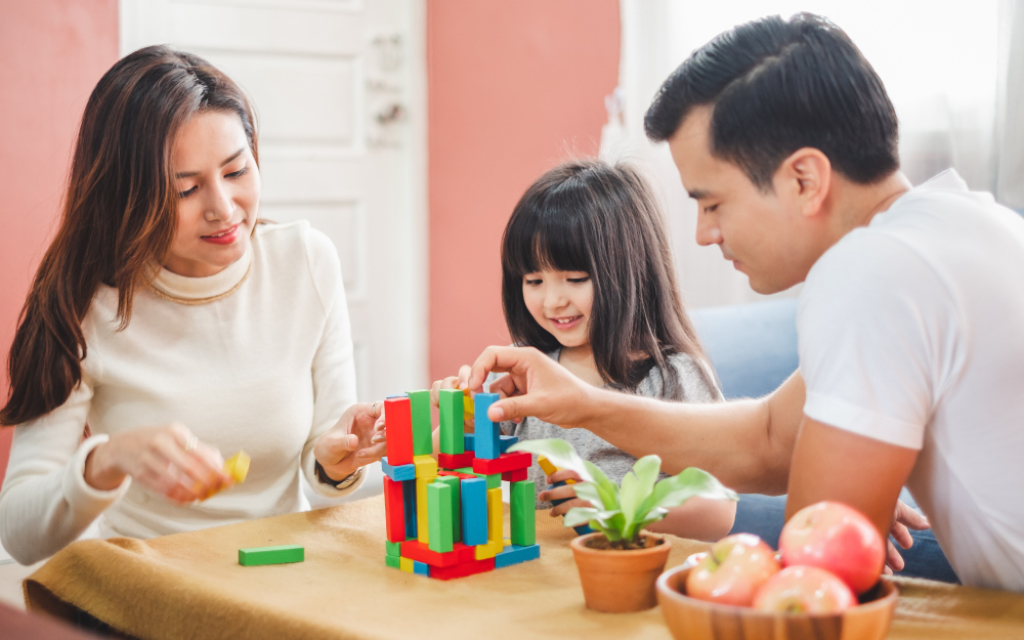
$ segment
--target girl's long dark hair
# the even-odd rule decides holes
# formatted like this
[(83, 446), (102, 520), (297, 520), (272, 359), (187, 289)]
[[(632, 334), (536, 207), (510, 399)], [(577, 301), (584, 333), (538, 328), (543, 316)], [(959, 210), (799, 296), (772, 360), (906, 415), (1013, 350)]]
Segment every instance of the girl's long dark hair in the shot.
[(505, 230), (502, 247), (502, 296), (506, 320), (514, 343), (550, 352), (560, 347), (558, 340), (535, 321), (523, 302), (523, 275), (547, 268), (588, 273), (593, 281), (594, 297), (590, 320), (590, 341), (598, 370), (604, 380), (633, 392), (655, 364), (661, 369), (663, 382), (662, 397), (680, 399), (683, 394), (675, 367), (669, 366), (666, 358), (677, 353), (690, 354), (710, 384), (706, 358), (684, 309), (676, 283), (674, 266), (660, 210), (641, 175), (629, 166), (593, 160), (572, 161), (548, 171), (526, 191), (515, 208)]
[(88, 351), (81, 324), (101, 283), (118, 289), (118, 318), (123, 330), (131, 318), (134, 290), (150, 276), (152, 262), (163, 262), (175, 232), (178, 196), (171, 165), (172, 144), (180, 127), (199, 111), (218, 110), (239, 115), (254, 157), (258, 160), (255, 115), (249, 100), (237, 84), (202, 58), (160, 45), (138, 50), (117, 62), (101, 79), (88, 99), (77, 140), (60, 226), (41, 263), (20, 316), (8, 363), (10, 389), (6, 404), (0, 411), (0, 425), (17, 425), (44, 415), (65, 402), (82, 378), (81, 362)]

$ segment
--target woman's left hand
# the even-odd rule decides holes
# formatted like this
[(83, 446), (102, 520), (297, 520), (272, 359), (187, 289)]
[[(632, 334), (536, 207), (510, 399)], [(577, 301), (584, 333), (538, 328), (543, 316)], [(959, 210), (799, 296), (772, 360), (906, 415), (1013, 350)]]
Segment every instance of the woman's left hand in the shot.
[(381, 414), (382, 402), (354, 404), (346, 411), (336, 425), (319, 437), (314, 448), (314, 456), (329, 477), (335, 480), (342, 480), (362, 466), (379, 460), (386, 452), (386, 442), (374, 443), (375, 425)]

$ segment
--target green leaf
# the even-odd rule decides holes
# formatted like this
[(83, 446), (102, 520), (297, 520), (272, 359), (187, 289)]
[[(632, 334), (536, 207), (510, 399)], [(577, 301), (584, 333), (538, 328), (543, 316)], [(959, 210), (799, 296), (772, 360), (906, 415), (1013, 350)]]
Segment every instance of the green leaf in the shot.
[(589, 501), (595, 508), (603, 509), (614, 508), (618, 505), (610, 505), (604, 504), (604, 499), (600, 492), (598, 487), (595, 483), (587, 482), (572, 484), (578, 498)]
[(584, 465), (592, 479), (601, 494), (601, 500), (605, 509), (618, 509), (620, 504), (619, 491), (619, 487), (609, 479), (599, 467), (589, 461), (584, 461)]
[(635, 519), (635, 515), (638, 507), (642, 499), (640, 495), (640, 483), (635, 474), (631, 471), (624, 474), (621, 484), (619, 495), (621, 509), (624, 515), (625, 527), (628, 529)]
[[(651, 493), (657, 481), (661, 466), (661, 459), (656, 455), (650, 455), (642, 457), (634, 464), (633, 471), (639, 481), (639, 489), (640, 501), (645, 500)], [(636, 517), (640, 518), (644, 515), (637, 512)]]
[(574, 527), (589, 522), (596, 517), (599, 512), (597, 508), (581, 507), (575, 507), (568, 511), (563, 518), (563, 524), (567, 527)]
[(524, 451), (544, 456), (554, 465), (558, 468), (575, 471), (583, 481), (592, 481), (593, 479), (585, 466), (584, 461), (577, 453), (570, 443), (558, 438), (522, 441), (509, 448), (509, 452)]
[(686, 469), (678, 475), (662, 480), (656, 484), (653, 492), (643, 506), (648, 510), (657, 507), (668, 509), (682, 504), (691, 497), (697, 496), (709, 499), (717, 499), (738, 500), (738, 495), (733, 491), (725, 487), (712, 475), (700, 469), (691, 467)]

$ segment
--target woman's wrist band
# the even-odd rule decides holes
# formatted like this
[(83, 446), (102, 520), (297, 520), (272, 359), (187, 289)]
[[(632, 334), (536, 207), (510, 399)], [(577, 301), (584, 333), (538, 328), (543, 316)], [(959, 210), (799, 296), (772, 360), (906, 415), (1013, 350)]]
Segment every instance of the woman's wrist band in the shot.
[(358, 468), (343, 479), (337, 480), (330, 478), (320, 463), (316, 460), (315, 465), (315, 473), (318, 479), (321, 483), (329, 485), (337, 489), (345, 489), (351, 486), (360, 476), (362, 471), (362, 467)]

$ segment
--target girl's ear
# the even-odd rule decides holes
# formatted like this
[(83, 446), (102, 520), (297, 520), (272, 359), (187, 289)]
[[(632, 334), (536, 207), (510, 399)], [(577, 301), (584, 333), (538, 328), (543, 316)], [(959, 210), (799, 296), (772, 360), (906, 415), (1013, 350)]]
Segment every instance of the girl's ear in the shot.
[(802, 216), (811, 217), (819, 214), (830, 191), (832, 174), (831, 163), (827, 156), (817, 148), (806, 147), (797, 150), (784, 160), (777, 171), (773, 182), (777, 191), (795, 200)]

